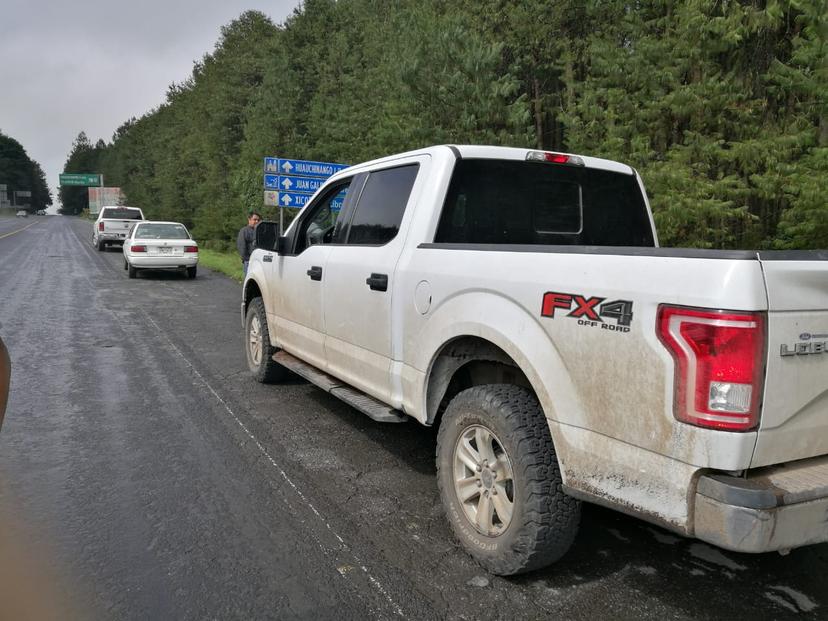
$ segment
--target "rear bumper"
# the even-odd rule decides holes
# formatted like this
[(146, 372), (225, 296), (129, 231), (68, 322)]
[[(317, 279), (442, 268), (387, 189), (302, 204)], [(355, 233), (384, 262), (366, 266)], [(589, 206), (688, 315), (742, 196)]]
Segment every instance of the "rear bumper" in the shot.
[(135, 268), (158, 269), (171, 269), (196, 266), (198, 262), (198, 255), (193, 253), (189, 253), (182, 256), (168, 256), (146, 257), (140, 257), (133, 255), (128, 259), (130, 264)]
[(784, 550), (828, 541), (828, 456), (757, 470), (750, 473), (746, 479), (723, 475), (705, 475), (700, 478), (695, 496), (694, 535), (698, 538), (723, 548), (740, 552), (763, 552)]
[(127, 233), (126, 232), (118, 233), (98, 232), (98, 239), (107, 242), (116, 242), (123, 243), (126, 237)]

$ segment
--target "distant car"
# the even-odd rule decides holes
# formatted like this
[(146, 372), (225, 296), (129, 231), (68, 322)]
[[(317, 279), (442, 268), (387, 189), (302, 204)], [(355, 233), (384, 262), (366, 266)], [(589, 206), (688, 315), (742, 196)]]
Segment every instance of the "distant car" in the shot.
[(16, 212), (16, 217), (28, 217), (28, 212), (25, 210), (20, 210)]
[(139, 269), (183, 269), (189, 278), (195, 278), (197, 273), (198, 253), (198, 246), (183, 224), (174, 222), (143, 221), (134, 224), (129, 231), (123, 244), (124, 269), (128, 271), (129, 278), (135, 278)]
[(47, 214), (46, 210), (41, 209), (36, 212), (36, 215), (41, 215), (39, 216), (47, 215)]

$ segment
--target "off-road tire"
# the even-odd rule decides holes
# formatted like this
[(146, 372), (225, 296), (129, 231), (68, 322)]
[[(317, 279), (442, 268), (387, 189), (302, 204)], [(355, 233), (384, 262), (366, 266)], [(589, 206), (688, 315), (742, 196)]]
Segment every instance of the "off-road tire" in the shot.
[(187, 267), (186, 270), (186, 274), (189, 279), (193, 279), (196, 278), (197, 274), (197, 269), (196, 265), (191, 267)]
[[(527, 388), (506, 384), (488, 384), (464, 390), (454, 397), (445, 411), (439, 429), (437, 444), (437, 475), (441, 498), (452, 530), (471, 556), (490, 572), (497, 575), (510, 575), (528, 572), (555, 562), (565, 554), (573, 543), (580, 522), (580, 501), (563, 493), (561, 475), (547, 422), (535, 396)], [(502, 532), (494, 537), (481, 534), (467, 516), (455, 490), (454, 455), (459, 439), (471, 426), (482, 426), (492, 431), (508, 456), (513, 472), (513, 510), (511, 520)]]
[(138, 270), (134, 267), (133, 266), (128, 264), (127, 266), (128, 272), (128, 278), (133, 279), (137, 277)]
[[(245, 319), (244, 334), (244, 347), (248, 367), (258, 382), (263, 383), (274, 383), (282, 381), (288, 377), (289, 371), (281, 365), (275, 362), (272, 357), (279, 350), (271, 345), (264, 304), (261, 298), (257, 297), (250, 301)], [(251, 343), (251, 330), (256, 324), (259, 328), (261, 337), (261, 352), (258, 364), (254, 359)]]

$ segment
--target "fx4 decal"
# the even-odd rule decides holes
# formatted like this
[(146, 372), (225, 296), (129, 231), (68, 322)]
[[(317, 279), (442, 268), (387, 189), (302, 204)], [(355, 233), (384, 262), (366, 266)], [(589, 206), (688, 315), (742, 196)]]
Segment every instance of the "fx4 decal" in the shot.
[[(616, 300), (605, 302), (606, 298), (602, 297), (590, 297), (585, 295), (556, 292), (546, 292), (543, 297), (541, 313), (543, 317), (555, 318), (557, 310), (560, 317), (565, 312), (567, 317), (578, 319), (578, 324), (590, 327), (597, 327), (618, 332), (629, 332), (633, 316), (633, 302), (626, 300)], [(614, 320), (615, 323), (609, 323), (605, 320)]]

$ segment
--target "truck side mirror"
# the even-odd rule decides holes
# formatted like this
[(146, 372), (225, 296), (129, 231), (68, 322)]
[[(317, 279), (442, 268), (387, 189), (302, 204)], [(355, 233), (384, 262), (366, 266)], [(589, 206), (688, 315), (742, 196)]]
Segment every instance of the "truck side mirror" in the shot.
[(278, 223), (272, 222), (262, 221), (255, 227), (256, 247), (264, 250), (271, 251), (276, 250), (277, 241), (279, 237), (278, 234)]
[(285, 255), (290, 253), (290, 238), (286, 236), (280, 236), (277, 240), (276, 251), (278, 255)]

